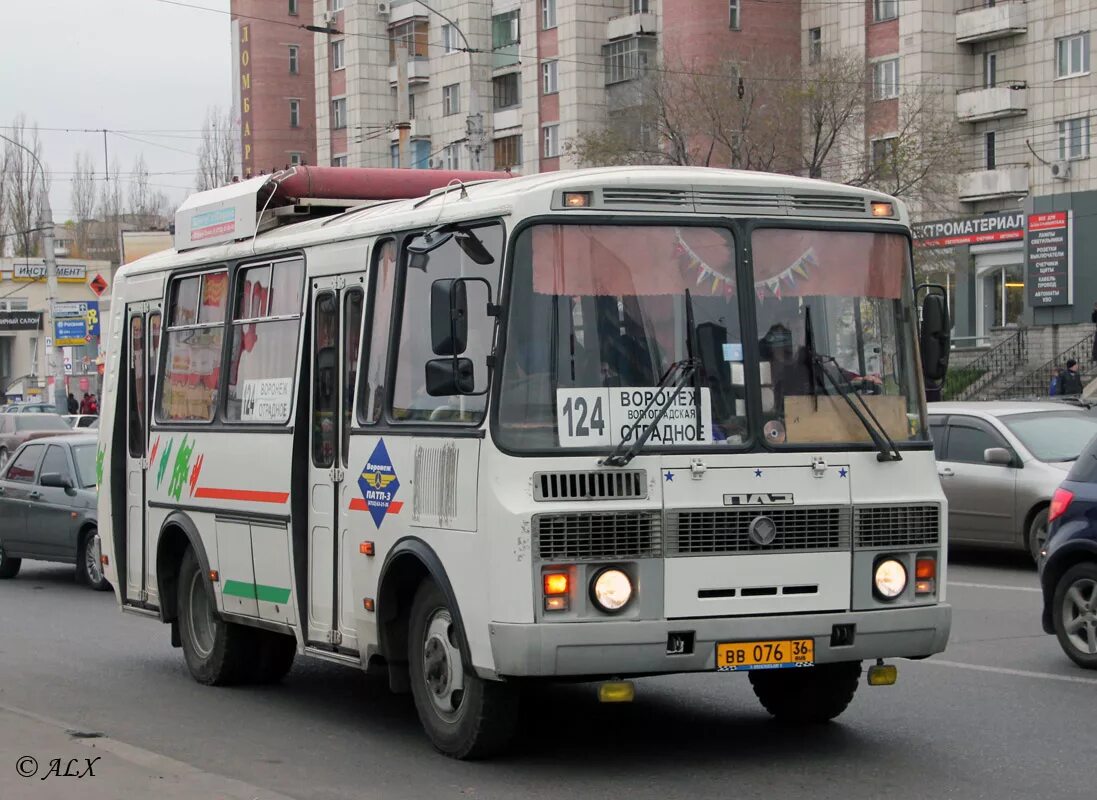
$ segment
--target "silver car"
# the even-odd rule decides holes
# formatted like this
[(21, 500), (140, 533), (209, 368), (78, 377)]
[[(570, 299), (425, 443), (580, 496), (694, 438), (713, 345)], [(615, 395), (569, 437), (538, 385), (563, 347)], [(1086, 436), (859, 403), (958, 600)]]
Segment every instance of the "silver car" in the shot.
[(957, 543), (1026, 549), (1035, 561), (1047, 537), (1048, 508), (1051, 497), (1086, 444), (1097, 434), (1097, 417), (1077, 407), (1055, 402), (942, 402), (929, 404), (929, 419), (941, 484), (948, 501), (949, 541)]
[(77, 579), (97, 590), (110, 589), (100, 562), (100, 542), (97, 527), (96, 487), (97, 477), (97, 438), (87, 434), (67, 434), (27, 442), (14, 451), (7, 465), (0, 472), (0, 579), (15, 578), (24, 558), (75, 564)]

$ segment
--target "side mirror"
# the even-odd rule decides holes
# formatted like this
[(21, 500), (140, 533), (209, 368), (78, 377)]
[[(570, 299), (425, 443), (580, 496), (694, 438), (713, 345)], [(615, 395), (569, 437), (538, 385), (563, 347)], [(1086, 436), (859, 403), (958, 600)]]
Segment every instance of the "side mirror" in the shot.
[(468, 326), (468, 310), (467, 293), (464, 279), (440, 279), (433, 282), (431, 290), (430, 316), (432, 349), (435, 355), (444, 356), (456, 356), (464, 352), (467, 346)]
[(1014, 462), (1013, 455), (1008, 449), (1000, 447), (993, 447), (984, 450), (984, 462), (988, 464), (1011, 466)]
[(923, 373), (927, 380), (934, 383), (942, 382), (947, 374), (951, 343), (951, 327), (944, 288), (936, 285), (926, 285), (917, 288), (927, 288), (931, 290), (923, 299), (922, 305), (920, 339)]
[(43, 487), (62, 488), (67, 492), (73, 490), (73, 485), (70, 479), (58, 473), (43, 473), (40, 477), (39, 482)]
[(426, 388), (429, 396), (439, 396), (470, 395), (475, 393), (475, 384), (474, 367), (471, 359), (465, 358), (448, 357), (426, 361)]

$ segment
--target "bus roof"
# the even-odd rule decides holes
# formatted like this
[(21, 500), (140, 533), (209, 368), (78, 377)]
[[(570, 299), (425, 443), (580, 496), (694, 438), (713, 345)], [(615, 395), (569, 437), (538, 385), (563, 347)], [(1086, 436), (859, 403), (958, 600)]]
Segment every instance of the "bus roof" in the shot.
[(449, 186), (419, 198), (385, 201), (353, 208), (338, 215), (311, 219), (267, 230), (245, 240), (185, 251), (165, 250), (120, 267), (119, 278), (172, 268), (230, 260), (330, 242), (379, 235), (392, 231), (432, 226), (468, 219), (517, 214), (524, 217), (562, 209), (552, 203), (561, 191), (592, 191), (592, 207), (568, 213), (694, 213), (730, 216), (785, 216), (817, 219), (873, 221), (867, 203), (874, 200), (895, 203), (896, 216), (890, 221), (910, 222), (904, 205), (885, 194), (836, 183), (779, 174), (700, 167), (658, 166), (629, 166), (572, 170)]

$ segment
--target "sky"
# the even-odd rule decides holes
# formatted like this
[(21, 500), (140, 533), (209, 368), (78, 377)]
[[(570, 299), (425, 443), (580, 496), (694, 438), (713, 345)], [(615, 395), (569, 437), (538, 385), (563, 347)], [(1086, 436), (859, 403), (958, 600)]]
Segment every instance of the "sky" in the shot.
[[(50, 197), (55, 222), (71, 218), (71, 178), (76, 152), (87, 151), (93, 158), (98, 178), (103, 174), (104, 146), (103, 133), (52, 131), (45, 128), (108, 129), (107, 148), (111, 161), (118, 157), (125, 192), (136, 156), (143, 153), (153, 187), (167, 193), (174, 208), (193, 188), (200, 131), (208, 106), (219, 106), (226, 111), (231, 103), (229, 14), (177, 6), (158, 0), (0, 0), (0, 23), (5, 34), (0, 49), (0, 133), (9, 134), (13, 119), (21, 113), (40, 127), (43, 161), (53, 176)], [(230, 0), (179, 0), (192, 5), (227, 13)]]

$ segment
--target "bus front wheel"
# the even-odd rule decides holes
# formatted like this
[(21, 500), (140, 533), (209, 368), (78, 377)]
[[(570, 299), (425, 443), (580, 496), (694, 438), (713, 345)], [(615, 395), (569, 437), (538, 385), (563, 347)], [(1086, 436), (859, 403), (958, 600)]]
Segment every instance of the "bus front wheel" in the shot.
[(504, 683), (482, 679), (466, 666), (462, 657), (462, 634), (444, 595), (433, 581), (426, 580), (419, 587), (411, 607), (409, 637), (409, 676), (416, 709), (422, 725), (435, 748), (444, 754), (459, 759), (483, 758), (506, 750), (517, 728), (518, 710), (514, 686)]
[(246, 680), (249, 674), (247, 653), (250, 630), (241, 625), (224, 622), (217, 613), (212, 594), (207, 584), (208, 578), (202, 571), (193, 550), (188, 549), (183, 558), (178, 579), (178, 611), (181, 643), (188, 669), (197, 682), (208, 685), (228, 685)]
[(858, 686), (861, 673), (861, 662), (840, 662), (812, 667), (749, 672), (749, 676), (754, 692), (768, 712), (780, 721), (795, 723), (824, 723), (840, 715), (850, 704)]

